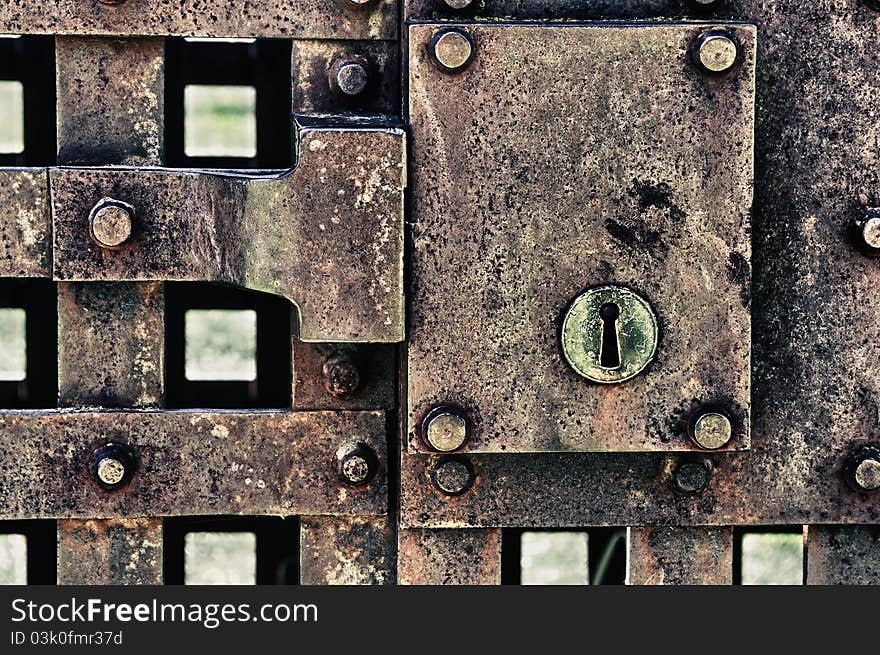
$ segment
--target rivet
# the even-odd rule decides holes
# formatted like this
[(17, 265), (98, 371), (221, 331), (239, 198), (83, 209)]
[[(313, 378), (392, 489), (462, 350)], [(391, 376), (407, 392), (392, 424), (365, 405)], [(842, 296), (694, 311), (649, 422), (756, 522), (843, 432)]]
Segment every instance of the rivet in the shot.
[(470, 435), (469, 423), (465, 413), (462, 409), (454, 406), (441, 406), (428, 413), (423, 422), (423, 438), (432, 449), (442, 452), (450, 452), (461, 448), (467, 441)]
[(857, 247), (866, 255), (874, 257), (880, 256), (880, 209), (876, 208), (869, 208), (862, 211), (860, 215), (854, 220), (853, 229)]
[(348, 354), (336, 354), (327, 358), (323, 365), (322, 371), (324, 378), (324, 386), (328, 393), (336, 397), (343, 397), (351, 395), (357, 391), (361, 384), (360, 369)]
[(90, 234), (96, 243), (103, 248), (113, 249), (122, 245), (131, 237), (134, 212), (134, 207), (128, 203), (110, 198), (104, 198), (95, 205), (91, 211), (89, 217)]
[(357, 441), (350, 441), (339, 447), (335, 454), (335, 467), (340, 480), (346, 484), (353, 486), (361, 486), (371, 482), (378, 469), (378, 460), (372, 448), (363, 442)]
[(853, 490), (863, 493), (868, 493), (880, 490), (880, 449), (872, 446), (865, 446), (857, 450), (849, 456), (844, 468), (845, 479)]
[(134, 472), (136, 460), (133, 450), (127, 445), (112, 442), (104, 445), (94, 450), (90, 458), (89, 469), (96, 482), (102, 487), (109, 490), (115, 489), (121, 486), (129, 480)]
[(367, 67), (364, 61), (356, 58), (343, 58), (334, 63), (331, 70), (331, 86), (347, 96), (356, 96), (363, 93), (367, 86), (369, 81), (369, 75)]
[(691, 439), (702, 449), (713, 450), (723, 447), (730, 441), (733, 435), (731, 420), (722, 410), (710, 407), (703, 407), (691, 415), (688, 424), (688, 433)]
[(474, 53), (474, 46), (471, 36), (462, 30), (453, 28), (437, 31), (431, 41), (431, 51), (434, 61), (443, 72), (455, 72), (464, 69), (472, 60)]
[(712, 469), (711, 463), (707, 461), (686, 461), (678, 464), (674, 469), (672, 478), (674, 486), (678, 491), (687, 494), (696, 494), (703, 490), (707, 487), (711, 477)]
[(729, 31), (716, 29), (705, 31), (695, 39), (692, 52), (695, 62), (705, 71), (711, 73), (721, 73), (729, 71), (735, 65), (740, 49)]
[(472, 485), (475, 477), (473, 469), (469, 462), (461, 458), (450, 458), (441, 459), (431, 470), (431, 478), (436, 488), (446, 495), (455, 496), (465, 493)]
[(450, 8), (456, 10), (461, 10), (466, 8), (470, 6), (473, 2), (473, 0), (444, 0), (445, 4)]

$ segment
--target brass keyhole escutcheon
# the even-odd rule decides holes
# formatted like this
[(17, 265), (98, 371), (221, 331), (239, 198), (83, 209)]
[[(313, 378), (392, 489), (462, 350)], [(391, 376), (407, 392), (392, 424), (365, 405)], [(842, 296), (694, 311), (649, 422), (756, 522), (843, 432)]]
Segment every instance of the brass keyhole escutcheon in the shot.
[(656, 352), (658, 333), (656, 318), (647, 300), (627, 288), (613, 285), (591, 288), (575, 299), (566, 313), (562, 328), (562, 348), (565, 359), (578, 374), (594, 382), (608, 384), (626, 381), (640, 373), (653, 358)]

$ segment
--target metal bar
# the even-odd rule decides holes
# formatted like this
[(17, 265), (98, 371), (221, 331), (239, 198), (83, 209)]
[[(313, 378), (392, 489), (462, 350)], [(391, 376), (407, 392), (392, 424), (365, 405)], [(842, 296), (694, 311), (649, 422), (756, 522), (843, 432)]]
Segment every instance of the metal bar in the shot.
[(398, 0), (378, 0), (366, 3), (361, 0), (196, 0), (189, 0), (184, 4), (162, 0), (133, 0), (114, 2), (58, 0), (48, 3), (37, 0), (19, 0), (0, 7), (0, 33), (59, 34), (80, 34), (102, 36), (136, 36), (141, 35), (219, 37), (334, 38), (361, 39), (397, 39)]
[(395, 583), (397, 570), (396, 547), (396, 537), (393, 521), (385, 518), (311, 516), (300, 518), (300, 561), (301, 585), (383, 585)]
[[(123, 518), (151, 516), (239, 514), (287, 516), (297, 514), (383, 515), (387, 512), (386, 421), (384, 412), (305, 412), (251, 411), (101, 411), (0, 412), (0, 460), (7, 471), (2, 484), (0, 518)], [(97, 466), (106, 457), (120, 461), (125, 482), (106, 484)], [(362, 474), (361, 480), (342, 479), (350, 474)], [(343, 469), (347, 462), (355, 465), (353, 472)], [(114, 443), (108, 455), (103, 448)], [(349, 447), (360, 443), (357, 452)]]
[(728, 527), (659, 527), (655, 528), (627, 528), (627, 585), (692, 585), (696, 584), (731, 585), (733, 580), (733, 529)]
[(501, 581), (501, 530), (401, 529), (398, 535), (398, 584), (482, 585), (498, 585)]
[[(121, 41), (91, 38), (57, 38), (56, 47), (58, 163), (161, 165), (163, 150), (164, 39), (158, 38)], [(58, 284), (59, 406), (91, 405), (145, 407), (161, 405), (163, 391), (164, 327), (164, 300), (162, 283), (95, 285), (74, 282)], [(120, 522), (63, 520), (58, 523), (58, 581), (68, 584), (107, 582), (123, 584), (162, 582), (161, 519), (140, 519)], [(60, 517), (102, 516), (99, 504), (86, 500), (80, 509), (57, 508)], [(49, 450), (65, 450), (71, 444), (67, 436), (54, 435)], [(62, 480), (48, 486), (60, 497), (66, 496)], [(88, 490), (81, 478), (67, 493)]]
[(162, 568), (163, 539), (161, 519), (144, 519), (60, 521), (57, 528), (58, 550), (58, 584), (67, 585), (83, 584), (132, 585), (154, 585), (163, 583)]
[(880, 584), (880, 526), (874, 525), (846, 526), (810, 525), (805, 528), (805, 582), (809, 585), (873, 585)]

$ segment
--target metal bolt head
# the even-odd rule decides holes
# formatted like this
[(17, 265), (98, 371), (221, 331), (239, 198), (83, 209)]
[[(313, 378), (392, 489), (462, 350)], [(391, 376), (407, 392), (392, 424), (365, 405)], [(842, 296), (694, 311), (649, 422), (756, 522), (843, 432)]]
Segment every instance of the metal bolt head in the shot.
[(124, 464), (118, 460), (110, 457), (106, 457), (101, 459), (97, 466), (97, 477), (103, 483), (108, 486), (114, 486), (120, 483), (125, 476), (126, 470)]
[(470, 431), (468, 421), (464, 411), (459, 408), (451, 406), (437, 407), (427, 415), (423, 423), (423, 438), (432, 449), (442, 452), (450, 452), (461, 448), (468, 440)]
[(111, 490), (121, 487), (131, 478), (136, 467), (136, 458), (132, 448), (124, 444), (110, 442), (94, 450), (91, 455), (89, 463), (89, 470), (96, 482), (104, 489)]
[(880, 461), (873, 459), (863, 459), (856, 467), (854, 473), (854, 478), (857, 485), (860, 489), (867, 491), (874, 491), (880, 489)]
[(444, 72), (456, 72), (464, 69), (472, 60), (474, 53), (474, 44), (471, 36), (462, 30), (454, 28), (441, 30), (435, 33), (431, 41), (431, 53), (437, 66)]
[(880, 448), (873, 446), (865, 446), (855, 451), (848, 457), (844, 469), (845, 480), (853, 490), (862, 493), (869, 493), (880, 490)]
[(693, 55), (696, 62), (704, 71), (711, 73), (723, 73), (732, 69), (736, 62), (739, 54), (739, 48), (731, 33), (725, 30), (709, 30), (699, 35), (693, 44)]
[(706, 461), (686, 461), (677, 465), (673, 472), (673, 483), (676, 489), (682, 493), (691, 494), (699, 493), (707, 487), (711, 477), (712, 468), (710, 463)]
[(857, 247), (865, 254), (874, 257), (880, 256), (880, 209), (876, 208), (868, 208), (863, 211), (855, 220), (853, 224), (853, 231)]
[(363, 442), (351, 441), (344, 444), (337, 449), (335, 456), (335, 467), (340, 480), (344, 483), (351, 486), (362, 486), (367, 484), (374, 478), (378, 468), (378, 460), (372, 448)]
[(729, 417), (719, 409), (706, 407), (694, 413), (689, 421), (688, 432), (692, 440), (701, 448), (713, 450), (723, 447), (730, 441), (733, 435), (732, 423)]
[(109, 249), (117, 248), (123, 245), (131, 236), (134, 212), (134, 208), (130, 204), (110, 198), (104, 198), (96, 204), (89, 214), (90, 233), (95, 242), (101, 247)]
[(444, 3), (450, 8), (456, 10), (461, 10), (466, 8), (470, 6), (473, 2), (473, 0), (444, 0)]
[(348, 396), (356, 392), (360, 386), (361, 380), (359, 366), (346, 354), (337, 354), (328, 358), (323, 365), (322, 370), (324, 377), (324, 385), (327, 392), (335, 397), (343, 397)]
[(431, 477), (436, 488), (444, 494), (451, 496), (457, 496), (466, 492), (472, 485), (475, 477), (473, 469), (468, 461), (460, 458), (445, 458), (437, 463), (431, 471)]
[(354, 59), (346, 59), (337, 62), (333, 67), (332, 74), (331, 85), (342, 93), (349, 96), (356, 96), (364, 92), (368, 84), (369, 78), (367, 67), (364, 62)]

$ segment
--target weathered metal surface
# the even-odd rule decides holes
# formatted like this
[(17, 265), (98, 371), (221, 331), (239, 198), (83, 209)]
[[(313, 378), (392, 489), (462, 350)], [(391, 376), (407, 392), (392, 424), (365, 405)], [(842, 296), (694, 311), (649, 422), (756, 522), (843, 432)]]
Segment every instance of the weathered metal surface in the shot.
[(64, 406), (137, 407), (159, 406), (163, 396), (164, 342), (164, 286), (160, 283), (58, 283), (59, 342), (58, 359), (59, 396)]
[(733, 581), (733, 528), (681, 527), (659, 527), (655, 528), (628, 528), (627, 533), (627, 585), (730, 585)]
[(51, 230), (50, 207), (47, 170), (40, 168), (0, 170), (0, 277), (49, 277), (51, 262)]
[(566, 19), (589, 20), (614, 19), (631, 19), (678, 16), (689, 16), (683, 5), (687, 0), (493, 0), (489, 2), (475, 1), (462, 10), (454, 10), (443, 0), (405, 0), (405, 21), (424, 20), (461, 20), (473, 17), (481, 19), (552, 20)]
[(5, 3), (0, 10), (0, 33), (71, 34), (114, 36), (168, 36), (314, 38), (397, 39), (398, 0), (377, 0), (367, 3), (357, 3), (344, 0), (188, 0), (184, 5), (174, 0), (129, 0), (113, 5), (94, 1), (70, 0), (54, 0), (48, 3), (37, 0), (17, 0)]
[[(399, 49), (396, 43), (389, 42), (304, 40), (293, 42), (291, 63), (292, 69), (292, 102), (294, 115), (308, 115), (313, 116), (346, 114), (361, 115), (399, 115), (401, 110), (400, 88)], [(360, 93), (349, 95), (333, 83), (334, 66), (346, 61), (359, 62), (367, 73), (366, 85)]]
[(398, 536), (398, 583), (409, 585), (498, 585), (501, 580), (501, 530), (448, 530), (400, 529)]
[[(56, 38), (56, 50), (58, 163), (161, 165), (164, 135), (164, 40), (158, 39), (117, 40), (94, 38)], [(58, 283), (58, 406), (147, 407), (161, 405), (164, 394), (164, 286), (160, 283), (73, 283)], [(63, 584), (95, 584), (101, 582), (128, 584), (156, 584), (162, 582), (162, 519), (147, 518), (118, 520), (58, 520), (58, 580)], [(104, 462), (94, 460), (99, 453), (117, 453), (123, 446), (103, 444), (84, 465), (99, 486), (115, 481), (126, 485), (135, 469), (134, 455), (115, 462), (129, 467), (111, 476)], [(89, 225), (92, 237), (111, 237), (109, 230), (95, 230), (95, 223)]]
[(306, 585), (379, 585), (394, 584), (396, 580), (396, 531), (389, 519), (382, 517), (301, 517), (300, 522), (300, 583)]
[(58, 526), (58, 572), (57, 583), (61, 585), (157, 585), (163, 583), (162, 568), (163, 540), (161, 519), (144, 518), (76, 521), (59, 521)]
[[(293, 353), (293, 408), (306, 410), (335, 409), (357, 410), (366, 409), (393, 409), (395, 405), (395, 390), (396, 356), (395, 346), (382, 344), (357, 345), (341, 344), (309, 344), (294, 338), (292, 347)], [(340, 357), (347, 366), (353, 367), (357, 375), (356, 386), (349, 392), (336, 396), (327, 389), (332, 381), (336, 381), (339, 374), (334, 364)]]
[[(464, 449), (479, 452), (688, 450), (694, 448), (681, 427), (685, 416), (701, 403), (721, 403), (733, 416), (736, 433), (726, 449), (746, 449), (749, 444), (750, 370), (750, 217), (752, 190), (755, 28), (741, 24), (730, 28), (740, 43), (740, 62), (729, 75), (709, 77), (689, 62), (689, 46), (707, 25), (559, 26), (480, 24), (464, 28), (475, 42), (475, 58), (460, 73), (446, 74), (432, 62), (428, 47), (437, 25), (410, 26), (409, 114), (412, 127), (412, 265), (409, 361), (409, 448), (423, 448), (416, 434), (421, 417), (435, 405), (453, 401), (471, 412), (475, 432)], [(559, 346), (560, 323), (570, 302), (588, 287), (612, 283), (632, 288), (649, 301), (659, 320), (661, 335), (655, 359), (643, 373), (625, 384), (596, 386), (581, 378), (567, 365)]]
[(57, 37), (56, 43), (57, 109), (58, 160), (69, 165), (102, 165), (106, 164), (157, 165), (161, 162), (164, 138), (164, 39), (112, 39)]
[(712, 477), (704, 492), (685, 494), (675, 488), (672, 476), (678, 457), (643, 454), (567, 454), (475, 455), (468, 458), (476, 473), (474, 485), (461, 496), (449, 497), (439, 494), (430, 477), (436, 459), (425, 455), (405, 455), (401, 475), (401, 522), (408, 527), (571, 527), (637, 525), (652, 526), (681, 525), (804, 524), (820, 521), (835, 523), (880, 523), (880, 506), (875, 495), (863, 495), (849, 489), (842, 476), (845, 454), (836, 447), (826, 454), (815, 455), (809, 452), (781, 453), (763, 443), (749, 454), (712, 454)]
[[(299, 337), (306, 341), (396, 342), (403, 339), (403, 189), (405, 185), (405, 142), (401, 130), (314, 130), (301, 132), (301, 159), (295, 170), (276, 176), (257, 178), (176, 171), (103, 169), (53, 169), (50, 173), (54, 223), (54, 277), (59, 280), (99, 281), (178, 280), (224, 281), (284, 296), (298, 305), (300, 317)], [(133, 234), (124, 245), (112, 251), (101, 247), (90, 238), (88, 216), (95, 203), (107, 196), (128, 203), (136, 209)]]
[(880, 526), (872, 525), (850, 526), (811, 525), (806, 529), (805, 548), (805, 584), (816, 585), (880, 585)]
[[(0, 461), (4, 470), (0, 480), (0, 518), (105, 518), (212, 514), (284, 515), (303, 514), (383, 515), (387, 510), (386, 449), (385, 417), (382, 412), (200, 412), (196, 411), (94, 412), (8, 412), (0, 413)], [(91, 477), (88, 464), (94, 448), (110, 442), (130, 445), (135, 451), (138, 466), (129, 483), (117, 490), (107, 492)], [(339, 445), (353, 437), (372, 447), (380, 463), (380, 472), (370, 484), (359, 487), (346, 486), (337, 478), (332, 458)]]

